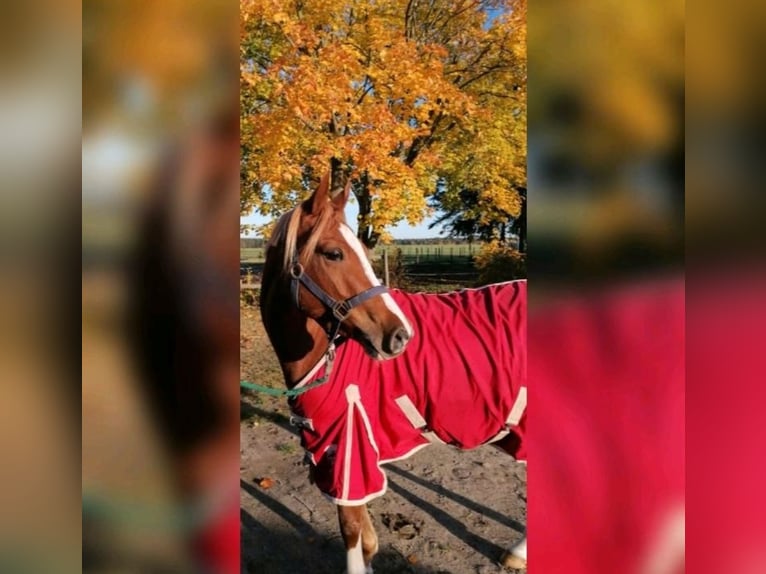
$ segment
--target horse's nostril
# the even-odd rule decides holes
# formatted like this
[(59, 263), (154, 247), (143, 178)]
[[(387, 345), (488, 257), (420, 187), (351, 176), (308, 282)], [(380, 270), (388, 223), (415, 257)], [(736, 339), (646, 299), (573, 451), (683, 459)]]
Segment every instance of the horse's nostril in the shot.
[(390, 354), (398, 354), (402, 352), (409, 339), (409, 336), (406, 330), (402, 328), (398, 328), (392, 333), (388, 339), (388, 349), (385, 350)]

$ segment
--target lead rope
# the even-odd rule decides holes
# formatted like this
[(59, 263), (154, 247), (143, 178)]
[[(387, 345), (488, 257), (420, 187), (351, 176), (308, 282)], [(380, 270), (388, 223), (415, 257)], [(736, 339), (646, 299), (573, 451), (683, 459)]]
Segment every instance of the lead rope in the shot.
[(272, 396), (285, 397), (293, 397), (301, 395), (328, 382), (331, 375), (336, 352), (335, 341), (340, 328), (340, 322), (337, 322), (333, 330), (327, 350), (324, 355), (326, 361), (325, 374), (315, 381), (311, 383), (298, 388), (286, 389), (278, 389), (261, 385), (247, 381), (240, 381), (241, 388), (251, 390)]
[(268, 387), (244, 380), (239, 383), (242, 388), (274, 396), (285, 397), (295, 397), (307, 392), (328, 382), (330, 378), (335, 354), (335, 346), (332, 342), (325, 355), (326, 359), (326, 367), (325, 374), (320, 378), (314, 382), (298, 388), (288, 389), (279, 389)]

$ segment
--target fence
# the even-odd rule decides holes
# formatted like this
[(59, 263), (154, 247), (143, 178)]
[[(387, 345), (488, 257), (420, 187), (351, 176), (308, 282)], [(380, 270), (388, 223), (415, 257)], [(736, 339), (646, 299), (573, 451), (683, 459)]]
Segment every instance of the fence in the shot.
[(391, 267), (392, 279), (402, 286), (402, 280), (408, 288), (419, 288), (442, 285), (472, 285), (479, 275), (475, 267), (473, 257), (479, 251), (479, 247), (467, 244), (444, 244), (442, 245), (395, 245), (378, 247), (373, 255), (373, 259), (379, 261), (378, 271), (384, 279), (388, 277), (387, 267)]
[(473, 256), (478, 252), (478, 248), (472, 244), (452, 244), (448, 245), (399, 245), (387, 246), (383, 248), (384, 250), (391, 249), (401, 252), (403, 259), (406, 263), (415, 262), (413, 263), (445, 261), (451, 262), (472, 260)]
[[(444, 259), (454, 261), (463, 258), (471, 258), (480, 250), (476, 244), (460, 243), (453, 244), (432, 245), (410, 244), (396, 244), (376, 247), (373, 253), (374, 257), (381, 257), (384, 250), (398, 250), (406, 260), (412, 260), (418, 263), (422, 261), (434, 261)], [(240, 248), (241, 263), (262, 263), (265, 256), (264, 247), (258, 248)]]
[[(473, 258), (479, 251), (479, 245), (464, 243), (426, 245), (422, 244), (396, 244), (376, 247), (372, 253), (372, 259), (380, 262), (381, 266), (378, 271), (387, 284), (389, 284), (389, 267), (398, 265), (398, 273), (414, 284), (470, 284), (478, 275), (473, 263)], [(240, 268), (241, 282), (241, 290), (259, 289), (260, 285), (260, 275), (262, 270), (264, 257), (264, 248), (241, 248)], [(402, 259), (396, 261), (397, 256)], [(391, 273), (396, 273), (392, 268)]]

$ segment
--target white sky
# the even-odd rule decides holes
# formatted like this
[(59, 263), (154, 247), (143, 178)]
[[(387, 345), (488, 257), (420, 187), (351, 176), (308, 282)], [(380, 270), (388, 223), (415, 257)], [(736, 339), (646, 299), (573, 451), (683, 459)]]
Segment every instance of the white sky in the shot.
[[(394, 239), (415, 239), (432, 238), (441, 236), (442, 226), (435, 227), (434, 229), (429, 229), (428, 225), (434, 221), (435, 217), (428, 217), (420, 224), (416, 226), (410, 226), (405, 222), (388, 229)], [(346, 209), (346, 217), (351, 227), (356, 231), (356, 220), (358, 213), (358, 204), (355, 202), (349, 202)], [(242, 224), (250, 224), (261, 225), (270, 221), (270, 218), (259, 215), (251, 215), (240, 218)]]

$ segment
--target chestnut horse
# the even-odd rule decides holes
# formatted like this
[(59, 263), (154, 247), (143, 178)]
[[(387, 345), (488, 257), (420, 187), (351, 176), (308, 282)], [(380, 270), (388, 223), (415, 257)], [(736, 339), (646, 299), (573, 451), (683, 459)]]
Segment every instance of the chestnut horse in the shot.
[[(311, 197), (279, 220), (267, 249), (261, 293), (261, 310), (264, 326), (281, 364), (294, 415), (292, 420), (304, 423), (304, 447), (308, 449), (306, 432), (318, 434), (311, 420), (303, 417), (300, 400), (320, 397), (321, 409), (337, 410), (320, 393), (330, 392), (340, 396), (342, 418), (348, 411), (350, 420), (356, 403), (360, 416), (357, 426), (368, 429), (361, 436), (372, 436), (371, 424), (389, 425), (393, 417), (361, 408), (359, 387), (348, 380), (342, 380), (350, 351), (356, 353), (356, 359), (365, 362), (362, 373), (374, 373), (378, 365), (391, 365), (396, 369), (416, 359), (406, 352), (414, 338), (425, 336), (413, 330), (413, 325), (422, 326), (421, 318), (407, 315), (402, 307), (413, 313), (416, 308), (404, 302), (407, 297), (420, 301), (447, 296), (389, 292), (375, 276), (364, 248), (346, 222), (344, 212), (350, 186), (332, 196), (329, 190), (329, 176), (325, 176)], [(410, 421), (423, 419), (422, 434), (409, 435), (407, 448), (388, 457), (378, 456), (384, 447), (371, 438), (366, 453), (352, 454), (351, 442), (352, 428), (341, 432), (346, 438), (343, 444), (322, 445), (312, 454), (312, 477), (335, 463), (335, 452), (345, 451), (345, 470), (329, 469), (337, 483), (345, 479), (347, 484), (328, 496), (338, 505), (339, 522), (347, 553), (347, 574), (368, 574), (372, 572), (371, 562), (378, 548), (378, 540), (366, 507), (366, 501), (383, 493), (387, 483), (378, 465), (379, 482), (361, 494), (349, 494), (348, 480), (368, 481), (370, 472), (352, 468), (358, 460), (372, 458), (380, 463), (411, 454), (429, 442), (423, 436), (438, 434), (428, 431), (422, 409), (408, 400), (410, 409), (402, 407)], [(510, 414), (510, 381), (493, 380), (494, 389), (484, 394), (503, 397), (502, 404), (490, 404), (482, 412), (503, 411), (503, 421), (487, 436), (480, 436), (467, 447), (465, 441), (446, 441), (466, 448), (495, 441), (495, 445), (513, 454), (519, 451), (519, 439), (509, 428), (504, 418), (521, 417), (526, 403), (526, 387), (520, 412), (517, 399)], [(515, 288), (519, 301), (491, 316), (484, 309), (476, 320), (497, 331), (506, 346), (511, 335), (502, 330), (510, 320), (525, 326), (526, 282)], [(500, 559), (506, 567), (520, 568), (526, 567), (526, 542), (525, 538)], [(484, 357), (490, 373), (505, 373), (505, 358), (525, 351), (525, 341), (517, 341), (518, 345), (498, 360), (494, 355)], [(512, 360), (520, 365), (514, 372), (524, 386), (526, 375), (525, 356)], [(382, 383), (381, 408), (388, 398), (401, 391)], [(446, 393), (452, 394), (456, 380), (446, 371)], [(465, 315), (466, 309), (455, 309), (451, 299), (449, 313)], [(324, 486), (317, 480), (324, 493), (334, 492), (332, 484)], [(325, 376), (316, 379), (320, 367), (325, 366)], [(414, 368), (423, 372), (424, 367), (418, 363)], [(317, 461), (327, 451), (332, 455)], [(519, 318), (505, 318), (514, 312)], [(313, 390), (326, 383), (323, 390)]]

